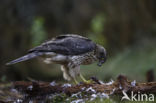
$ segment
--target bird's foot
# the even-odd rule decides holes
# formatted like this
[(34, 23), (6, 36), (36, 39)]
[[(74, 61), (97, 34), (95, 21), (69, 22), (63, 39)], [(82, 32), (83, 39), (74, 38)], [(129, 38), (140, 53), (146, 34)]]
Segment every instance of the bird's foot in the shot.
[(79, 84), (79, 83), (74, 77), (74, 82), (75, 84)]
[(91, 84), (95, 82), (91, 80), (84, 80), (86, 81), (82, 81), (86, 84)]
[(80, 78), (82, 79), (84, 83), (89, 84), (90, 84), (94, 82), (93, 80), (87, 80), (82, 76), (84, 75), (80, 74)]

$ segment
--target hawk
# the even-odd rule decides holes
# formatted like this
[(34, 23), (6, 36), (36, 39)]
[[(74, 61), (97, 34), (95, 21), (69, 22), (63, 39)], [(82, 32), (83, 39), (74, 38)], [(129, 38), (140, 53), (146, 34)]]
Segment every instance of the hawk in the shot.
[(24, 61), (37, 57), (42, 57), (45, 63), (53, 63), (60, 64), (61, 66), (61, 71), (62, 69), (64, 79), (69, 81), (71, 80), (75, 80), (76, 82), (76, 77), (79, 76), (83, 79), (82, 80), (86, 81), (82, 75), (80, 73), (80, 65), (88, 65), (93, 63), (96, 61), (98, 61), (98, 66), (101, 66), (106, 60), (106, 51), (104, 47), (95, 43), (91, 40), (85, 37), (78, 35), (70, 34), (66, 34), (68, 35), (61, 35), (51, 39), (51, 40), (48, 41), (43, 43), (40, 45), (29, 50), (27, 55), (23, 56), (8, 63), (6, 64), (9, 65)]

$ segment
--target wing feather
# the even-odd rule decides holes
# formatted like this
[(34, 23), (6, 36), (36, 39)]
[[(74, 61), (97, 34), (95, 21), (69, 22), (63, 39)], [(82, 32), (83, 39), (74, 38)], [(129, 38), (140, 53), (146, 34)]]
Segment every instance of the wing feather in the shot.
[(37, 51), (42, 52), (53, 52), (65, 55), (79, 55), (85, 53), (86, 53), (95, 49), (95, 45), (97, 45), (89, 39), (78, 35), (63, 35), (59, 36), (53, 39), (42, 44), (41, 45), (34, 48), (28, 51), (31, 52)]

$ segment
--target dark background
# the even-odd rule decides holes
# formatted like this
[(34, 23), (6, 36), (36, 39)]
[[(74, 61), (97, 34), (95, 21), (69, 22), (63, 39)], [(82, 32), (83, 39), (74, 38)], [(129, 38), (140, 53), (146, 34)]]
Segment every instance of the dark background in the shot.
[(113, 79), (120, 74), (126, 74), (129, 78), (134, 79), (141, 81), (146, 81), (146, 72), (152, 69), (155, 74), (156, 62), (156, 50), (155, 46), (156, 42), (155, 36), (156, 37), (156, 0), (88, 0), (0, 0), (0, 81), (27, 80), (28, 77), (33, 79), (47, 81), (58, 80), (58, 81), (62, 80), (62, 73), (60, 69), (59, 65), (52, 65), (54, 64), (47, 65), (43, 63), (39, 59), (35, 59), (10, 66), (5, 66), (6, 62), (10, 61), (26, 54), (28, 50), (38, 45), (43, 42), (52, 38), (60, 34), (77, 34), (85, 36), (102, 45), (107, 49), (108, 55), (108, 61), (99, 69), (96, 64), (81, 67), (82, 72), (87, 79), (91, 76), (96, 76), (103, 80), (108, 80)]

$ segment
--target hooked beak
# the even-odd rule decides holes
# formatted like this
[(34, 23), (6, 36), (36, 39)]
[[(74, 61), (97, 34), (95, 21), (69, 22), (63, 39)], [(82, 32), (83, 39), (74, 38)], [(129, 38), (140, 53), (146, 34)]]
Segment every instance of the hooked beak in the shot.
[(102, 66), (102, 63), (100, 62), (99, 61), (97, 65), (100, 67)]
[(98, 64), (97, 64), (100, 68), (104, 62), (105, 64), (106, 58), (103, 60), (99, 60)]
[(99, 61), (97, 65), (100, 67), (101, 67), (104, 62), (105, 61)]

